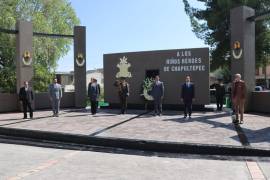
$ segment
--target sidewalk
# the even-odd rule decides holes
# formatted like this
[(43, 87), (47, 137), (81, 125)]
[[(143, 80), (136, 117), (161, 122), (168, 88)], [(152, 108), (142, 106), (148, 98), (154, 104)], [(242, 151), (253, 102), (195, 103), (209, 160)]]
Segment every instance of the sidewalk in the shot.
[[(243, 144), (235, 127), (232, 123), (228, 113), (224, 112), (220, 113), (210, 112), (195, 112), (192, 119), (188, 120), (182, 119), (183, 115), (175, 111), (165, 111), (163, 116), (158, 116), (154, 117), (151, 113), (139, 115), (146, 112), (139, 110), (130, 110), (126, 115), (119, 115), (117, 110), (102, 110), (96, 115), (92, 116), (89, 111), (83, 110), (72, 110), (63, 110), (58, 118), (51, 117), (51, 111), (38, 111), (34, 113), (35, 118), (27, 120), (21, 119), (23, 113), (16, 113), (0, 114), (0, 128), (2, 127), (18, 129), (37, 130), (52, 132), (58, 132), (72, 134), (86, 135), (99, 137), (135, 139), (185, 143), (193, 143), (215, 145), (219, 145), (242, 146)], [(251, 147), (266, 149), (270, 149), (270, 116), (247, 114), (245, 116), (245, 122), (240, 128), (246, 137)]]

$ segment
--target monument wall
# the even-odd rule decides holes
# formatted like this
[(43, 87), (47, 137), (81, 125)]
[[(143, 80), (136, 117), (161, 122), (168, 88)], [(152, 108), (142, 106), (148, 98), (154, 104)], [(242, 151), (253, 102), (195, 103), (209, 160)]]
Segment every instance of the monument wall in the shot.
[(196, 48), (192, 49), (186, 49), (164, 50), (156, 51), (134, 52), (110, 54), (105, 54), (103, 62), (104, 66), (104, 92), (105, 100), (111, 104), (119, 104), (117, 89), (114, 85), (114, 82), (122, 76), (127, 76), (127, 80), (130, 85), (130, 96), (128, 99), (128, 104), (144, 104), (144, 100), (142, 96), (142, 83), (149, 74), (154, 73), (158, 74), (163, 82), (165, 87), (164, 104), (167, 105), (177, 105), (182, 104), (181, 99), (181, 86), (185, 81), (186, 75), (190, 75), (192, 80), (195, 84), (195, 105), (202, 105), (210, 103), (209, 86), (209, 48)]

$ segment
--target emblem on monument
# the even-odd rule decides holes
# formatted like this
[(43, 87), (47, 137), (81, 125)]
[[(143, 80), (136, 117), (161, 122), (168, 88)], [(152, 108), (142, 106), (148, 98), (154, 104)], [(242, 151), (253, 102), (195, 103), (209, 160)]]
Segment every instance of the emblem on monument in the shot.
[(32, 59), (30, 51), (25, 51), (22, 58), (23, 64), (26, 66), (30, 66), (32, 63)]
[(118, 69), (119, 67), (119, 71), (116, 75), (116, 78), (131, 78), (132, 76), (131, 74), (128, 70), (129, 67), (131, 67), (131, 64), (127, 62), (127, 57), (123, 56), (123, 58), (120, 58), (120, 60), (119, 64), (117, 64)]
[(233, 45), (232, 54), (235, 60), (236, 59), (240, 59), (241, 58), (243, 53), (243, 49), (241, 47), (241, 43), (239, 41), (235, 41)]
[(78, 53), (77, 57), (76, 58), (76, 62), (77, 66), (81, 67), (85, 65), (85, 59), (82, 53)]

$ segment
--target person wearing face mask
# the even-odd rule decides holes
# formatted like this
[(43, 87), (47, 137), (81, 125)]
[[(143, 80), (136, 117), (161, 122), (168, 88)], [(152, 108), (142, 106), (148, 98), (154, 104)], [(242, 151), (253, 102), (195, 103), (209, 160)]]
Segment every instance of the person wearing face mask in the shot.
[(22, 101), (24, 117), (23, 119), (27, 119), (27, 107), (29, 110), (31, 120), (33, 117), (33, 113), (32, 102), (34, 98), (33, 97), (33, 92), (31, 87), (29, 87), (28, 81), (25, 81), (24, 83), (24, 87), (21, 87), (19, 93), (19, 97), (20, 101)]
[(53, 117), (58, 117), (59, 115), (60, 103), (62, 96), (62, 88), (61, 84), (58, 84), (58, 82), (56, 78), (55, 78), (53, 83), (49, 85), (49, 95), (52, 106), (53, 113)]
[(226, 92), (225, 87), (222, 81), (222, 79), (218, 79), (217, 84), (216, 82), (213, 86), (212, 84), (213, 89), (214, 87), (216, 91), (215, 90), (216, 101), (217, 107), (217, 111), (222, 111), (223, 108), (224, 98)]
[(239, 123), (239, 113), (240, 115), (240, 124), (244, 123), (243, 122), (244, 107), (245, 103), (246, 93), (246, 85), (244, 81), (242, 80), (241, 79), (241, 75), (239, 74), (235, 74), (235, 79), (232, 86), (232, 100), (233, 102), (236, 119), (235, 119), (234, 123)]
[(91, 111), (92, 115), (95, 115), (97, 113), (98, 103), (99, 98), (100, 94), (100, 85), (98, 84), (96, 79), (95, 78), (91, 78), (91, 81), (88, 86), (88, 96), (90, 100), (91, 104)]
[(153, 96), (154, 100), (154, 108), (155, 112), (154, 115), (156, 116), (158, 113), (159, 117), (162, 113), (162, 102), (164, 95), (164, 86), (163, 82), (160, 81), (160, 77), (158, 75), (156, 76), (155, 77), (155, 81), (154, 81), (152, 86), (151, 95)]
[(188, 75), (187, 77), (186, 75), (186, 80), (184, 81), (186, 81), (182, 86), (181, 98), (184, 104), (184, 117), (186, 120), (187, 116), (187, 112), (189, 116), (189, 118), (191, 118), (192, 112), (192, 104), (194, 100), (195, 94), (195, 89), (194, 85), (191, 81), (191, 77)]

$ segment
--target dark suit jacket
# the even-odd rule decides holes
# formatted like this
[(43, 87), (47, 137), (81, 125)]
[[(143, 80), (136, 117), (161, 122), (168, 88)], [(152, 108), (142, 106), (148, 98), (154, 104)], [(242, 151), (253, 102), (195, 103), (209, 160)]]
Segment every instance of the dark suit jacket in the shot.
[(21, 89), (20, 87), (19, 96), (20, 101), (26, 101), (30, 102), (33, 101), (34, 97), (33, 96), (33, 92), (31, 88), (28, 88), (27, 92), (25, 89), (25, 87), (22, 87)]
[(89, 83), (88, 88), (88, 96), (90, 99), (90, 100), (94, 101), (98, 101), (98, 99), (100, 95), (100, 85), (98, 84), (95, 85), (97, 86), (92, 86), (92, 83)]
[(182, 86), (182, 91), (181, 96), (185, 103), (186, 102), (192, 102), (192, 100), (195, 96), (195, 87), (193, 83), (190, 83), (189, 88), (185, 82)]
[(129, 95), (129, 84), (128, 83), (124, 86), (121, 82), (119, 85), (119, 96), (122, 97), (128, 97)]
[(155, 99), (162, 98), (160, 97), (164, 96), (164, 86), (163, 82), (160, 81), (157, 85), (155, 81), (153, 84), (153, 88), (152, 86), (151, 94), (154, 98)]
[(216, 90), (215, 94), (217, 98), (218, 97), (224, 97), (226, 92), (225, 87), (223, 84), (214, 84), (210, 87), (213, 88), (217, 89)]

